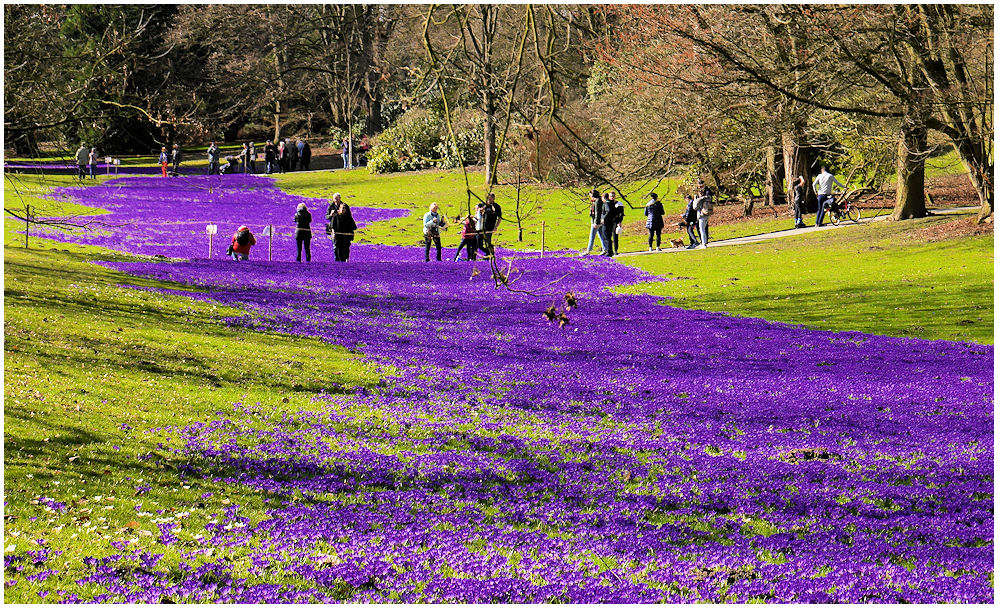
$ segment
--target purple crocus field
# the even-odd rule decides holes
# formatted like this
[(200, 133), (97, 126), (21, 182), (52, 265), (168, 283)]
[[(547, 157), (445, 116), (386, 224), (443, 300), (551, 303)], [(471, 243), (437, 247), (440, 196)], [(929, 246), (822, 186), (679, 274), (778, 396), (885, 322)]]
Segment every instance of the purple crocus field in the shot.
[[(220, 235), (242, 222), (253, 227), (288, 218), (301, 198), (281, 193), (266, 179), (237, 177), (207, 194), (202, 177), (161, 182), (131, 178), (100, 187), (59, 191), (81, 203), (104, 207), (131, 224), (90, 242), (128, 251), (191, 258), (175, 262), (107, 263), (123, 272), (204, 287), (203, 293), (165, 291), (245, 308), (245, 314), (227, 320), (232, 326), (313, 336), (354, 349), (386, 371), (377, 391), (331, 386), (306, 411), (272, 414), (248, 403), (220, 404), (226, 414), (182, 428), (144, 430), (173, 435), (189, 463), (181, 476), (222, 480), (277, 497), (267, 519), (253, 524), (232, 504), (185, 553), (179, 569), (161, 568), (156, 555), (127, 551), (91, 562), (94, 573), (82, 581), (106, 590), (86, 601), (289, 602), (765, 602), (993, 603), (993, 346), (890, 338), (851, 332), (837, 333), (670, 307), (652, 296), (615, 294), (606, 288), (653, 278), (604, 258), (551, 258), (514, 261), (514, 288), (552, 295), (523, 294), (495, 288), (486, 263), (423, 263), (421, 249), (358, 245), (349, 264), (198, 260), (205, 220), (218, 222)], [(566, 291), (579, 299), (563, 329), (541, 314), (553, 302), (563, 309)], [(398, 216), (395, 210), (356, 209), (358, 219), (372, 221)], [(177, 542), (170, 523), (162, 529), (161, 543)]]

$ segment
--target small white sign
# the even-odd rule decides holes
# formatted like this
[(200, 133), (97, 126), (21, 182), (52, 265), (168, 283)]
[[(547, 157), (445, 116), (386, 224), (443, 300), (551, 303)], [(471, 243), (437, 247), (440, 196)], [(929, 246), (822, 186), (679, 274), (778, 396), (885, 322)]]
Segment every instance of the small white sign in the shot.
[(263, 236), (270, 236), (272, 233), (271, 227), (272, 226), (268, 225), (263, 230), (261, 234)]
[(217, 225), (213, 224), (208, 224), (206, 227), (206, 233), (210, 235), (217, 234)]
[(105, 158), (105, 162), (108, 164), (112, 164), (112, 157), (108, 157), (110, 156), (106, 157)]
[(115, 158), (113, 162), (114, 165), (120, 165), (120, 159), (116, 158)]

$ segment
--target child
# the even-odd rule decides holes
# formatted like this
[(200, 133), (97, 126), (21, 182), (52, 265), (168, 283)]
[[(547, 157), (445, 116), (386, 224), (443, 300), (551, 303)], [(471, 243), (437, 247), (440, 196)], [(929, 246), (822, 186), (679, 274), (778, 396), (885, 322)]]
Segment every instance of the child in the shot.
[[(468, 216), (463, 223), (462, 235), (462, 241), (457, 250), (454, 260), (457, 261), (460, 259), (460, 252), (462, 248), (467, 248), (467, 257), (468, 261), (475, 261), (477, 258), (476, 248), (477, 250), (477, 232), (476, 221), (473, 216)], [(460, 221), (459, 217), (456, 221)]]

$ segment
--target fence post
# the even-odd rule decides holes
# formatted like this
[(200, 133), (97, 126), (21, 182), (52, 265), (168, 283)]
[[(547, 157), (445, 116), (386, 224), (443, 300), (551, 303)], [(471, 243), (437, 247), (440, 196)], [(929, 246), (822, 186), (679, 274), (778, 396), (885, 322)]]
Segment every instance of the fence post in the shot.
[(213, 242), (213, 238), (214, 234), (209, 232), (209, 245), (208, 258), (210, 259), (212, 258)]
[(541, 223), (541, 246), (540, 257), (543, 258), (545, 247), (545, 223), (543, 220)]
[(269, 240), (268, 247), (268, 262), (272, 261), (272, 254), (273, 232), (273, 225), (268, 225)]
[(30, 209), (30, 205), (25, 207), (25, 221), (26, 225), (25, 230), (25, 249), (29, 248), (28, 240), (29, 236), (30, 220), (31, 213)]

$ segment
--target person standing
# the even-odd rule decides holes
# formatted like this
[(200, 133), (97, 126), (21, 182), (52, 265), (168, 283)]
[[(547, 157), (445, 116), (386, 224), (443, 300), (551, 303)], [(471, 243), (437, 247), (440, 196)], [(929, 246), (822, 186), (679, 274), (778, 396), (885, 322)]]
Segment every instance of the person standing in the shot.
[(343, 168), (346, 169), (352, 168), (350, 166), (350, 152), (349, 148), (350, 142), (348, 137), (344, 137), (342, 141), (342, 149), (341, 154), (343, 162)]
[(255, 167), (255, 163), (257, 159), (257, 153), (255, 143), (250, 142), (248, 148), (248, 167), (250, 173), (255, 174), (256, 170)]
[(239, 227), (233, 236), (231, 245), (232, 249), (231, 255), (233, 260), (238, 261), (242, 260), (244, 261), (248, 260), (251, 247), (256, 244), (256, 239), (249, 230), (247, 226), (244, 225)]
[(88, 167), (89, 175), (91, 179), (96, 179), (96, 171), (97, 165), (99, 161), (98, 154), (96, 147), (92, 147), (89, 151), (88, 156)]
[(619, 236), (622, 229), (622, 225), (624, 218), (624, 203), (615, 199), (615, 192), (611, 191), (609, 193), (610, 200), (613, 204), (613, 229), (611, 233), (613, 241), (613, 251), (617, 254), (619, 254)]
[(220, 153), (219, 149), (214, 141), (212, 141), (207, 151), (208, 159), (209, 162), (208, 175), (215, 175), (219, 174), (219, 163)]
[(442, 249), (439, 231), (446, 228), (446, 222), (439, 212), (439, 208), (438, 204), (434, 202), (429, 205), (428, 211), (423, 217), (423, 225), (425, 248), (425, 261), (430, 262), (430, 251), (431, 241), (436, 247), (436, 261), (442, 261)]
[(344, 262), (348, 262), (351, 242), (354, 238), (354, 232), (358, 228), (352, 216), (350, 208), (347, 204), (343, 203), (339, 207), (333, 218), (332, 224), (332, 228), (334, 236), (334, 249), (335, 261)]
[(78, 168), (78, 179), (82, 180), (85, 178), (86, 174), (89, 156), (88, 148), (85, 143), (81, 143), (80, 147), (76, 153), (76, 157)]
[(277, 162), (279, 173), (285, 173), (287, 170), (287, 159), (286, 148), (284, 140), (280, 140), (278, 144), (277, 151)]
[(299, 161), (298, 154), (298, 149), (296, 145), (290, 142), (288, 142), (286, 146), (286, 150), (288, 157), (288, 169), (292, 172), (297, 170)]
[(326, 229), (326, 234), (332, 236), (333, 233), (332, 226), (333, 219), (342, 204), (341, 194), (338, 192), (334, 194), (332, 199), (327, 206), (326, 213), (327, 222)]
[(827, 167), (822, 166), (819, 174), (814, 180), (813, 185), (818, 196), (818, 207), (816, 217), (816, 227), (822, 227), (825, 212), (824, 203), (831, 197), (833, 190), (833, 185), (837, 185), (844, 189), (846, 186), (842, 184), (828, 171)]
[(697, 234), (697, 213), (693, 205), (693, 197), (687, 194), (685, 198), (687, 205), (683, 215), (683, 221), (679, 224), (686, 227), (687, 232), (690, 242), (686, 249), (695, 249), (699, 244), (699, 240)]
[(657, 237), (657, 249), (661, 252), (661, 233), (664, 226), (664, 208), (656, 193), (653, 192), (649, 194), (650, 200), (646, 203), (644, 211), (646, 218), (646, 227), (649, 231), (648, 244), (649, 251), (653, 251), (653, 237)]
[(266, 174), (270, 174), (275, 170), (276, 160), (276, 147), (269, 139), (265, 145), (265, 162), (266, 166), (265, 170)]
[(795, 223), (794, 228), (806, 228), (802, 218), (805, 204), (806, 192), (806, 184), (804, 176), (799, 176), (795, 182), (793, 190), (794, 217)]
[(613, 247), (612, 233), (613, 229), (613, 218), (615, 214), (615, 207), (610, 197), (610, 192), (603, 193), (601, 204), (599, 206), (599, 214), (597, 218), (597, 224), (603, 249), (602, 255), (612, 257), (614, 252)]
[(495, 197), (494, 193), (488, 193), (482, 212), (482, 250), (489, 256), (494, 256), (494, 246), (492, 242), (493, 235), (498, 229), (502, 221), (502, 211), (500, 206), (495, 201)]
[(306, 263), (311, 261), (310, 243), (312, 236), (311, 227), (312, 217), (305, 203), (299, 203), (294, 218), (296, 226), (295, 236), (297, 253), (296, 256), (296, 261), (300, 263), (303, 247), (306, 255)]
[[(455, 254), (454, 261), (459, 261), (461, 248), (466, 248), (467, 261), (475, 261), (477, 258), (477, 224), (475, 218), (470, 215), (464, 220), (462, 231), (462, 240)], [(459, 217), (456, 221), (460, 221)]]
[(708, 226), (709, 218), (713, 211), (713, 201), (712, 192), (708, 186), (701, 181), (698, 196), (694, 199), (693, 205), (697, 212), (697, 218), (699, 226), (701, 240), (698, 249), (706, 249), (709, 238)]
[(161, 152), (159, 156), (159, 162), (161, 166), (162, 174), (164, 178), (168, 177), (168, 169), (169, 159), (166, 147), (162, 147)]
[(296, 143), (296, 146), (298, 150), (299, 164), (301, 170), (304, 171), (310, 170), (308, 168), (308, 159), (305, 154), (305, 149), (306, 145), (304, 141), (299, 138)]
[(248, 158), (249, 154), (248, 143), (244, 142), (239, 153), (238, 157), (241, 170), (244, 174), (248, 172)]
[(596, 223), (596, 219), (599, 214), (599, 208), (601, 204), (600, 192), (596, 189), (592, 189), (590, 196), (590, 229), (587, 247), (583, 255), (587, 255), (591, 254), (599, 229)]
[(171, 153), (172, 167), (172, 171), (175, 176), (179, 176), (179, 167), (182, 160), (182, 152), (178, 144), (174, 143), (172, 149)]

